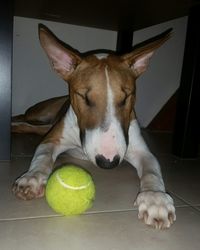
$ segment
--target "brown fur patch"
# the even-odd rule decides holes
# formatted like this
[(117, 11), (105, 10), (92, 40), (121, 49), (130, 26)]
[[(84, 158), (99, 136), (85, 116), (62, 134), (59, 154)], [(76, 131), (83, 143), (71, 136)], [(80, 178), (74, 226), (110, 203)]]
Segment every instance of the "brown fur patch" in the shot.
[(110, 80), (110, 84), (114, 94), (114, 105), (116, 113), (116, 116), (120, 122), (124, 131), (127, 135), (129, 126), (131, 120), (135, 118), (134, 108), (135, 100), (135, 93), (136, 89), (135, 82), (135, 76), (133, 72), (130, 68), (125, 67), (123, 63), (120, 59), (120, 58), (113, 56), (109, 58), (108, 63), (108, 72)]
[(127, 67), (120, 58), (110, 54), (107, 58), (100, 60), (94, 56), (86, 57), (73, 73), (71, 78), (69, 80), (71, 103), (78, 118), (78, 122), (81, 130), (93, 128), (102, 124), (105, 118), (107, 103), (107, 82), (105, 72), (105, 68), (107, 67), (111, 86), (114, 96), (114, 104), (118, 118), (127, 133), (130, 121), (130, 120), (134, 118), (133, 108), (135, 97), (135, 78), (132, 70)]
[(105, 72), (105, 68), (106, 62), (103, 60), (99, 60), (94, 56), (90, 56), (86, 58), (82, 62), (77, 68), (72, 75), (71, 79), (68, 79), (71, 102), (73, 108), (77, 116), (80, 129), (82, 132), (85, 128), (90, 129), (99, 126), (103, 120), (105, 115), (107, 102), (106, 79)]
[(41, 142), (44, 143), (53, 143), (55, 145), (60, 144), (60, 140), (62, 137), (63, 132), (64, 128), (64, 121), (65, 115), (61, 120), (57, 122), (54, 126), (48, 133), (45, 137), (43, 141)]

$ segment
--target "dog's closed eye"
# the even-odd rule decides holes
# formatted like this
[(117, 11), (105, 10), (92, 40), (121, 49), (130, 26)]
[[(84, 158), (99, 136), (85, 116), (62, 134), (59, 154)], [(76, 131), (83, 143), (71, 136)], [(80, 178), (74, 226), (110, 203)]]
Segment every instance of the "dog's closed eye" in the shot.
[(84, 100), (85, 104), (89, 107), (94, 107), (95, 105), (95, 104), (89, 97), (87, 93), (87, 92), (83, 94), (78, 92), (75, 93)]
[(125, 106), (126, 105), (129, 98), (130, 97), (134, 94), (132, 93), (128, 93), (130, 94), (125, 93), (125, 97), (120, 101), (118, 103), (118, 107), (121, 108)]

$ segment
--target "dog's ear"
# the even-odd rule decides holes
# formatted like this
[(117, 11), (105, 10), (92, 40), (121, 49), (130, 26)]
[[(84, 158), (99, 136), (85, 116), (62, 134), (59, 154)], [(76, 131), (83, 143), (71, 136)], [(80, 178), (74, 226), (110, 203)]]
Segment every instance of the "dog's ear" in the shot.
[(148, 66), (150, 58), (151, 58), (157, 48), (158, 48), (165, 42), (170, 38), (172, 29), (169, 29), (167, 30), (161, 34), (142, 43), (134, 47), (132, 52), (129, 53), (121, 56), (122, 60), (134, 71), (136, 77), (138, 77), (144, 72), (145, 72)]
[(41, 24), (39, 26), (39, 37), (41, 45), (46, 53), (54, 70), (64, 79), (67, 80), (68, 78), (77, 66), (81, 61), (80, 57), (72, 48), (68, 48), (57, 38), (55, 36), (47, 27)]

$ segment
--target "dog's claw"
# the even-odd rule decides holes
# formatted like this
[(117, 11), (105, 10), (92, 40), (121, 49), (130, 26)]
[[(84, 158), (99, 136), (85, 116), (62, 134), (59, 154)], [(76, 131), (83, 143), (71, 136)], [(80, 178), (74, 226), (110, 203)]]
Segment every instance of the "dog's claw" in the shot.
[(138, 216), (139, 219), (144, 221), (147, 225), (151, 226), (157, 229), (166, 229), (170, 227), (176, 219), (175, 210), (172, 199), (168, 194), (161, 192), (146, 191), (146, 192), (139, 193), (135, 203), (139, 206), (138, 207), (139, 211)]
[(45, 186), (47, 178), (48, 177), (44, 174), (40, 172), (36, 172), (31, 175), (30, 174), (26, 174), (16, 180), (17, 181), (13, 184), (12, 191), (18, 199), (29, 200), (37, 198), (43, 197), (45, 192)]

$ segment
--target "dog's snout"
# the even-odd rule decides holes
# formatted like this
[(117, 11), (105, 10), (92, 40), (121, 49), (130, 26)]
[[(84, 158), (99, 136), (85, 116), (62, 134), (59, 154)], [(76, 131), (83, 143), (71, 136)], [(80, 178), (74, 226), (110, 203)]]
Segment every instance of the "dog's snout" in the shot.
[(111, 162), (108, 158), (107, 160), (103, 155), (98, 155), (94, 158), (96, 159), (96, 164), (100, 167), (106, 169), (111, 169), (117, 166), (118, 166), (118, 165), (120, 161), (120, 157), (119, 155), (115, 155), (112, 161)]

